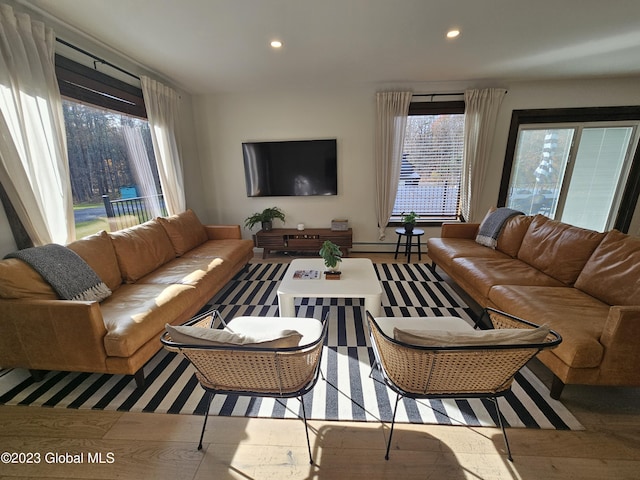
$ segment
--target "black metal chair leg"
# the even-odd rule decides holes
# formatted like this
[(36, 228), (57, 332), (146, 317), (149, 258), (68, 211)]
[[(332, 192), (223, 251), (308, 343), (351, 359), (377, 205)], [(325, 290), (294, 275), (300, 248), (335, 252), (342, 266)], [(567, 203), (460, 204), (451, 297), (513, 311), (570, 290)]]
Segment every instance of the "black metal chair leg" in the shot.
[(304, 423), (308, 449), (310, 464), (312, 464), (313, 466), (314, 461), (313, 461), (310, 443), (306, 413), (305, 405), (304, 404), (304, 400), (302, 396), (299, 397), (299, 398), (302, 405), (303, 419)]
[(369, 378), (372, 379), (373, 379), (373, 375), (375, 370), (377, 366), (377, 364), (375, 360), (373, 360), (371, 364), (371, 370), (370, 368)]
[(206, 392), (207, 398), (207, 405), (202, 429), (198, 447), (198, 451), (202, 449), (202, 442), (205, 430), (209, 412), (211, 404), (213, 397), (214, 396), (212, 392)]
[(497, 414), (500, 427), (501, 427), (504, 439), (507, 452), (507, 458), (512, 462), (514, 461), (511, 452), (510, 447), (507, 436), (502, 414), (499, 405), (497, 398), (493, 397), (492, 399), (496, 407)]
[(395, 419), (399, 401), (400, 401), (401, 395), (397, 394), (394, 410), (392, 418), (392, 423), (386, 450), (385, 460), (389, 460), (389, 454), (392, 437), (394, 429)]

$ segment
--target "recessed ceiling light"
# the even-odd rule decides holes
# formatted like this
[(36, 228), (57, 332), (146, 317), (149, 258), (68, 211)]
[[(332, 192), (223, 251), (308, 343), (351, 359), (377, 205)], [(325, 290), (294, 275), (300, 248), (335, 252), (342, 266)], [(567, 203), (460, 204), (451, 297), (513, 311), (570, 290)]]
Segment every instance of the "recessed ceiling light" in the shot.
[(460, 34), (460, 30), (456, 29), (451, 29), (453, 30), (448, 31), (446, 36), (448, 37), (446, 38), (455, 38), (459, 36)]
[(269, 44), (274, 48), (281, 48), (282, 46), (282, 42), (278, 40), (274, 40)]

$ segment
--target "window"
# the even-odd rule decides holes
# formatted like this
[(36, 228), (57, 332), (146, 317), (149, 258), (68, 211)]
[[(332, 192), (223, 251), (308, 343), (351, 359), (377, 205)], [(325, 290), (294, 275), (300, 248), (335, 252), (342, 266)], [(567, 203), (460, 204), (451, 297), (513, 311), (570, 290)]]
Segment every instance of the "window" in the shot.
[(67, 143), (77, 236), (82, 237), (104, 229), (113, 231), (140, 223), (156, 216), (166, 214), (163, 203), (155, 158), (141, 90), (137, 88), (57, 55), (56, 60), (56, 71), (63, 99), (63, 108), (67, 137)]
[(460, 187), (462, 175), (464, 127), (464, 102), (443, 102), (411, 103), (405, 136), (398, 190), (391, 220), (396, 222), (403, 213), (413, 211), (419, 216), (420, 221), (440, 221), (458, 219), (460, 211)]
[[(546, 110), (544, 114), (513, 112), (523, 117), (517, 124), (512, 126), (505, 163), (505, 172), (510, 171), (508, 183), (503, 178), (499, 203), (522, 211), (527, 214), (540, 214), (580, 227), (601, 231), (617, 228), (623, 231), (628, 229), (638, 197), (639, 182), (637, 152), (640, 110), (636, 109), (635, 118), (630, 109), (568, 109), (554, 114)], [(551, 120), (570, 120), (560, 123), (552, 123)]]

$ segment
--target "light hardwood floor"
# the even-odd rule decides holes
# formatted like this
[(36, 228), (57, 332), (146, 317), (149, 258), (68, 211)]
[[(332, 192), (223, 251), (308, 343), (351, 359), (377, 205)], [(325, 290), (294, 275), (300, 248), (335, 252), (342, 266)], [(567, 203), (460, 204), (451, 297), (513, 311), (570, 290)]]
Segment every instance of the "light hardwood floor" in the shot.
[[(586, 428), (582, 431), (509, 429), (508, 433), (515, 462), (511, 463), (505, 458), (503, 439), (499, 429), (398, 424), (394, 435), (390, 461), (383, 460), (388, 424), (311, 421), (311, 441), (316, 464), (309, 466), (303, 424), (298, 420), (283, 420), (210, 417), (203, 450), (196, 449), (203, 418), (194, 416), (92, 411), (78, 411), (30, 407), (0, 407), (0, 452), (39, 453), (40, 464), (0, 464), (0, 478), (133, 479), (366, 479), (636, 479), (640, 478), (640, 389), (567, 386), (561, 400)], [(543, 366), (532, 365), (546, 383), (550, 379)], [(72, 458), (80, 463), (61, 463), (66, 453), (84, 456)], [(393, 255), (373, 255), (375, 261), (393, 261)], [(274, 256), (265, 261), (283, 261), (287, 258)]]

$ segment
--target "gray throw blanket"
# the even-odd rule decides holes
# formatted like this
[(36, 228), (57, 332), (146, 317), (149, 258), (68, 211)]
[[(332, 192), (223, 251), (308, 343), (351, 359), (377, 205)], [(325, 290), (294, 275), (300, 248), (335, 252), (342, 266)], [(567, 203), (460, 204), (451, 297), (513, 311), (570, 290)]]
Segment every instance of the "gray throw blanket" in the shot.
[(518, 215), (522, 215), (525, 213), (505, 207), (498, 208), (487, 216), (480, 226), (478, 233), (476, 237), (476, 242), (482, 245), (495, 249), (497, 244), (498, 237), (506, 221), (513, 216)]
[(100, 301), (109, 296), (112, 292), (89, 265), (75, 252), (61, 245), (55, 244), (49, 244), (42, 246), (34, 247), (21, 250), (8, 254), (4, 258), (15, 258), (23, 261), (28, 264), (42, 276), (51, 286), (61, 299), (71, 300)]

